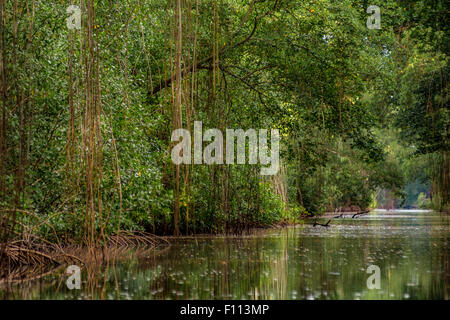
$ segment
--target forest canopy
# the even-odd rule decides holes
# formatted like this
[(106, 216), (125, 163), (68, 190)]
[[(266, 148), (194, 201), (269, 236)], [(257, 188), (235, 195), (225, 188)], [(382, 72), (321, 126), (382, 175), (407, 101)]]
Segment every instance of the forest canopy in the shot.
[[(122, 229), (147, 231), (158, 234), (237, 233), (250, 228), (297, 222), (303, 217), (341, 210), (358, 211), (373, 207), (423, 207), (449, 211), (449, 193), (448, 12), (445, 1), (435, 0), (338, 0), (170, 0), (126, 1), (98, 0), (64, 1), (16, 0), (0, 2), (0, 211), (2, 244), (24, 231), (32, 231), (48, 239), (64, 237), (88, 243)], [(174, 164), (171, 159), (171, 131), (182, 128), (193, 134), (194, 121), (202, 121), (204, 129), (278, 129), (280, 133), (280, 168), (275, 176), (260, 176), (261, 164)], [(368, 28), (374, 12), (368, 12), (369, 6), (380, 7), (380, 28)]]

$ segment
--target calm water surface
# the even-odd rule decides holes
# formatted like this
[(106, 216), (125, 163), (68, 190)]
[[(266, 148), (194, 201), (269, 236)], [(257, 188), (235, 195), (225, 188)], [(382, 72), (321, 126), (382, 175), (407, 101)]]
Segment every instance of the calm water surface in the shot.
[[(126, 261), (94, 271), (83, 269), (81, 290), (69, 290), (65, 285), (66, 278), (57, 273), (38, 280), (13, 286), (7, 294), (5, 288), (0, 288), (0, 297), (11, 299), (225, 299), (449, 299), (450, 287), (449, 246), (450, 234), (450, 220), (448, 215), (431, 212), (405, 210), (387, 211), (378, 210), (357, 219), (334, 219), (328, 228), (306, 224), (292, 228), (269, 230), (248, 236), (234, 237), (205, 237), (172, 241), (172, 245), (164, 250), (138, 257), (132, 256)], [(370, 275), (366, 271), (371, 264), (380, 267), (380, 289), (369, 290), (366, 283)]]

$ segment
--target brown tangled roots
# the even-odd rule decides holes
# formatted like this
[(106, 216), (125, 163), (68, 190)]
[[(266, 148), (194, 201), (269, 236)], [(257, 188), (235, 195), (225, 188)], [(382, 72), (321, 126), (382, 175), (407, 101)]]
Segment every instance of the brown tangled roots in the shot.
[(138, 231), (122, 231), (117, 234), (109, 236), (105, 245), (92, 248), (82, 245), (61, 245), (55, 244), (34, 236), (27, 236), (26, 239), (16, 240), (8, 242), (0, 252), (4, 252), (0, 258), (0, 283), (19, 282), (33, 280), (44, 276), (50, 273), (57, 268), (63, 265), (75, 264), (84, 266), (87, 264), (95, 262), (104, 262), (110, 259), (119, 259), (132, 249), (134, 254), (143, 253), (161, 246), (170, 244), (167, 240), (149, 233)]

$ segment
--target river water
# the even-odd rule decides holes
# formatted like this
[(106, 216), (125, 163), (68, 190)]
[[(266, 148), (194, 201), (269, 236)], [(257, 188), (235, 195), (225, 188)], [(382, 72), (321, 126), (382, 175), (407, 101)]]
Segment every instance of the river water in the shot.
[[(405, 210), (390, 211), (377, 210), (357, 218), (333, 219), (328, 228), (320, 226), (313, 227), (310, 221), (295, 227), (267, 230), (244, 236), (234, 237), (223, 236), (188, 238), (171, 241), (171, 246), (142, 256), (132, 256), (128, 259), (93, 272), (83, 269), (81, 273), (81, 289), (68, 290), (66, 283), (67, 277), (56, 273), (41, 279), (12, 286), (7, 294), (5, 288), (0, 288), (1, 297), (9, 299), (216, 299), (443, 299), (449, 300), (450, 288), (449, 245), (450, 237), (450, 216), (434, 212)], [(379, 267), (379, 288), (369, 289), (368, 284), (377, 285), (376, 276)], [(372, 266), (371, 273), (366, 272)]]

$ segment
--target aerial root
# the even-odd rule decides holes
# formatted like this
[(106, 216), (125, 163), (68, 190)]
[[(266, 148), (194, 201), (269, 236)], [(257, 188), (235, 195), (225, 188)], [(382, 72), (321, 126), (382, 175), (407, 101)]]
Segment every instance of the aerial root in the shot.
[(3, 256), (0, 260), (0, 283), (26, 281), (37, 279), (50, 273), (62, 265), (76, 264), (82, 267), (90, 263), (94, 262), (89, 252), (94, 253), (94, 256), (101, 257), (100, 261), (104, 261), (112, 257), (115, 259), (127, 253), (131, 249), (136, 249), (136, 255), (140, 252), (147, 252), (156, 248), (162, 245), (168, 245), (169, 243), (166, 239), (152, 234), (140, 231), (121, 231), (116, 235), (109, 236), (104, 247), (89, 248), (82, 245), (75, 245), (61, 246), (35, 236), (27, 235), (23, 235), (24, 239), (10, 241), (3, 247)]
[(140, 246), (149, 247), (156, 247), (160, 245), (166, 245), (170, 243), (166, 239), (146, 232), (138, 231), (122, 231), (117, 235), (113, 235), (109, 237), (108, 246), (122, 246), (126, 248), (135, 247), (142, 247)]

